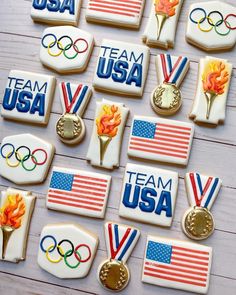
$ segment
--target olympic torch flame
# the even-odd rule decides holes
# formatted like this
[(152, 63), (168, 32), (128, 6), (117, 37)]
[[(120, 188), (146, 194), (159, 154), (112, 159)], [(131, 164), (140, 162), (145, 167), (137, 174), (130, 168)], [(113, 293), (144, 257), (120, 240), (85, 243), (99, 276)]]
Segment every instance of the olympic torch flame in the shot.
[(21, 226), (22, 218), (25, 213), (25, 203), (22, 197), (18, 194), (14, 194), (8, 196), (6, 203), (0, 210), (0, 227), (2, 231), (3, 236), (2, 249), (2, 259), (6, 258), (5, 257), (7, 246), (10, 238), (13, 232)]
[(204, 92), (207, 102), (207, 106), (206, 119), (209, 119), (211, 109), (214, 101), (217, 96), (223, 94), (225, 90), (225, 85), (229, 80), (229, 73), (227, 69), (226, 68), (226, 64), (221, 61), (212, 61), (207, 64), (204, 72), (202, 76), (202, 80)]
[(176, 12), (176, 7), (179, 3), (179, 0), (154, 0), (155, 9), (155, 13), (157, 20), (158, 29), (157, 30), (157, 40), (159, 39), (163, 26), (167, 18), (170, 17), (174, 16)]
[(113, 137), (117, 135), (119, 125), (121, 124), (121, 115), (120, 111), (118, 107), (114, 105), (106, 105), (103, 107), (102, 114), (97, 118), (96, 122), (97, 128), (97, 132), (100, 143), (100, 165), (102, 165), (107, 148)]

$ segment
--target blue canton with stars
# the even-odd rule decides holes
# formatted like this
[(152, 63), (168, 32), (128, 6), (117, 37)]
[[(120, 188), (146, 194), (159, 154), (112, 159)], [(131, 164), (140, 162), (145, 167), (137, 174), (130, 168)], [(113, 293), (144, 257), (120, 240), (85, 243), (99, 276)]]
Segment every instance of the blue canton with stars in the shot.
[(50, 188), (52, 188), (67, 191), (71, 191), (72, 189), (73, 182), (74, 178), (74, 175), (72, 174), (64, 173), (60, 172), (56, 172), (54, 171), (52, 176), (50, 184)]
[(132, 134), (134, 136), (145, 138), (153, 139), (155, 135), (156, 128), (156, 124), (154, 123), (149, 122), (145, 121), (138, 120), (134, 120)]
[(152, 260), (159, 262), (170, 264), (171, 263), (172, 247), (172, 246), (165, 244), (160, 243), (151, 241), (150, 242), (149, 240), (146, 254), (146, 258)]

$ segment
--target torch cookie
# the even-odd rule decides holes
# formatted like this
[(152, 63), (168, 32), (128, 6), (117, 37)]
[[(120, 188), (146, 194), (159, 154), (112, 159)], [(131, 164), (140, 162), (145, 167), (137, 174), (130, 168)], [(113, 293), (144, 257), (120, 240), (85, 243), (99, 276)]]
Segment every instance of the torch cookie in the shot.
[(148, 46), (152, 46), (161, 47), (167, 49), (174, 46), (176, 30), (181, 9), (184, 0), (151, 0), (151, 10), (147, 26), (143, 36), (143, 40)]
[(1, 252), (0, 259), (3, 260), (13, 262), (18, 262), (26, 259), (26, 251), (28, 235), (31, 217), (32, 215), (35, 203), (35, 197), (29, 192), (8, 188), (7, 190), (1, 192), (0, 205), (0, 254)]
[(119, 167), (120, 150), (126, 121), (129, 113), (129, 109), (122, 104), (110, 101), (104, 99), (100, 102), (96, 102), (97, 106), (94, 123), (93, 131), (87, 155), (87, 159), (91, 162), (92, 165), (102, 167), (108, 169), (112, 169), (115, 167)]
[(232, 69), (232, 64), (228, 63), (227, 60), (211, 57), (201, 58), (200, 61), (198, 75), (198, 83), (197, 87), (196, 96), (193, 105), (192, 110), (189, 116), (192, 119), (196, 122), (204, 123), (208, 123), (216, 125), (220, 123), (223, 123), (225, 119), (226, 105), (230, 82)]

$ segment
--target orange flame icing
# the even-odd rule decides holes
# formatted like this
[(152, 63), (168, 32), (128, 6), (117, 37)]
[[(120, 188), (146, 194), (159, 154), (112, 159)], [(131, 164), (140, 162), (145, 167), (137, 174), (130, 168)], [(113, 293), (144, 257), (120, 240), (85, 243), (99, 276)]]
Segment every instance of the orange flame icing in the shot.
[(9, 226), (14, 228), (15, 229), (19, 228), (21, 225), (22, 217), (25, 213), (25, 203), (23, 199), (19, 194), (14, 194), (16, 195), (9, 195), (7, 200), (4, 206), (0, 210), (0, 227), (5, 226)]
[(217, 60), (209, 62), (206, 66), (205, 70), (202, 76), (202, 79), (204, 92), (210, 92), (218, 95), (223, 94), (225, 89), (225, 85), (229, 80), (229, 74), (225, 64), (221, 61), (215, 61)]
[(176, 11), (175, 7), (179, 4), (179, 0), (154, 0), (155, 10), (156, 13), (163, 13), (170, 17), (175, 15)]
[(121, 123), (121, 115), (120, 111), (118, 107), (114, 105), (110, 106), (111, 105), (104, 105), (102, 113), (97, 119), (96, 122), (97, 128), (97, 132), (99, 136), (106, 135), (110, 137), (114, 137), (116, 136), (118, 131), (118, 127)]

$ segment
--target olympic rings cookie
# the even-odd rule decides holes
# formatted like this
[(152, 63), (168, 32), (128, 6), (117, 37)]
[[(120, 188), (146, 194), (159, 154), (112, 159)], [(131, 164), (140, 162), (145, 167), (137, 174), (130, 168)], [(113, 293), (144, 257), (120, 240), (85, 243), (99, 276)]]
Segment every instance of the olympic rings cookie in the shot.
[(145, 4), (145, 0), (134, 0), (136, 1), (130, 0), (126, 1), (114, 0), (103, 1), (91, 0), (87, 0), (88, 4), (86, 12), (86, 20), (90, 22), (105, 24), (121, 27), (131, 28), (138, 29), (140, 25)]
[(68, 73), (81, 72), (85, 70), (89, 61), (94, 45), (94, 40), (93, 36), (89, 33), (85, 31), (79, 29), (72, 26), (56, 26), (45, 29), (41, 40), (40, 59), (43, 65), (52, 69), (59, 73)]
[(15, 70), (11, 70), (9, 74), (8, 79), (3, 98), (1, 110), (1, 114), (4, 118), (14, 120), (26, 122), (30, 122), (36, 124), (41, 124), (46, 125), (49, 119), (52, 102), (55, 88), (56, 80), (54, 76), (45, 75), (34, 73), (22, 71)]
[(36, 198), (29, 192), (10, 188), (6, 190), (1, 192), (0, 205), (1, 210), (0, 211), (0, 260), (15, 262), (15, 263), (26, 259), (26, 249), (29, 229), (31, 217), (33, 212)]
[(5, 178), (17, 184), (34, 184), (43, 182), (46, 177), (55, 152), (55, 149), (53, 145), (37, 137), (30, 134), (20, 134), (18, 135), (8, 136), (3, 139), (0, 148), (0, 175)]
[(33, 0), (32, 3), (31, 16), (34, 21), (47, 23), (57, 25), (61, 24), (62, 25), (77, 25), (81, 6), (82, 0)]
[(236, 43), (236, 7), (235, 7), (224, 2), (216, 1), (211, 1), (207, 2), (191, 4), (190, 8), (188, 18), (186, 34), (186, 38), (187, 42), (203, 50), (207, 51), (211, 51), (228, 50), (234, 47)]
[(38, 257), (38, 263), (41, 268), (55, 276), (62, 279), (77, 278), (83, 278), (88, 274), (94, 259), (97, 249), (99, 240), (97, 236), (76, 224), (49, 224), (44, 227), (41, 233), (39, 244)]

